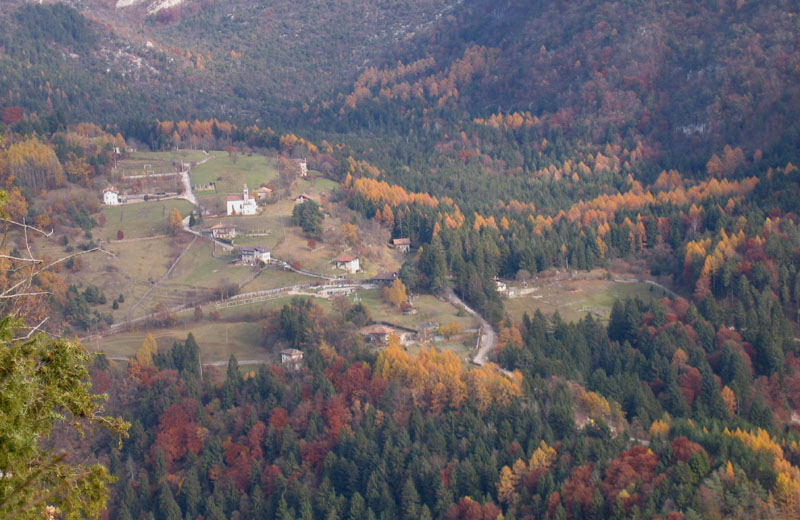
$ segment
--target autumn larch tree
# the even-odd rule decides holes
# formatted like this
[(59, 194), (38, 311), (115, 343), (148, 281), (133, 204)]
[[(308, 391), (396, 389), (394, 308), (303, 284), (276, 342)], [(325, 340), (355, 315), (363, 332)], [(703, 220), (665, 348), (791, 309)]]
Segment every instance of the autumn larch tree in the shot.
[(180, 213), (177, 208), (173, 208), (169, 216), (168, 221), (168, 226), (170, 234), (174, 234), (182, 228), (183, 223), (183, 219)]

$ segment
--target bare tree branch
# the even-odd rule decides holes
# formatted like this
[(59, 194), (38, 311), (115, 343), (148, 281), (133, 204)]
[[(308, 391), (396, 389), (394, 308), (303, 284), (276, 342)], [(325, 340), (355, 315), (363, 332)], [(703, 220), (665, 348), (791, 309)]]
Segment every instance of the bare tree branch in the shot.
[[(50, 317), (45, 317), (42, 321), (35, 326), (34, 327), (30, 327), (30, 331), (24, 336), (17, 337), (12, 341), (20, 341), (29, 339)], [(27, 326), (22, 328), (28, 328)]]
[(53, 266), (68, 260), (75, 257), (93, 252), (98, 251), (102, 252), (110, 256), (115, 257), (116, 255), (99, 247), (96, 247), (85, 251), (77, 252), (54, 261), (44, 266), (35, 272), (34, 276), (44, 271)]
[(18, 257), (2, 254), (0, 254), (0, 258), (4, 258), (12, 260), (27, 262), (41, 263), (43, 261), (39, 259)]
[(50, 237), (55, 232), (52, 229), (48, 232), (36, 227), (7, 218), (0, 218), (0, 222), (4, 222), (28, 229), (36, 232), (41, 234), (46, 237)]

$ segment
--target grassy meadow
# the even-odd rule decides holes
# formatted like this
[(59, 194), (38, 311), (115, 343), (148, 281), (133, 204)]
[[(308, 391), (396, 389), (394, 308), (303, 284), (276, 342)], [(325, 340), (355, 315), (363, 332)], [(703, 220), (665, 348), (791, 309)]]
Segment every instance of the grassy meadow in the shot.
[(587, 280), (564, 280), (539, 287), (531, 293), (521, 297), (508, 298), (504, 301), (506, 312), (517, 320), (521, 320), (526, 311), (530, 316), (538, 309), (548, 317), (557, 311), (565, 321), (578, 321), (588, 313), (603, 321), (608, 321), (614, 300), (637, 297), (647, 300), (664, 296), (663, 291), (651, 285), (643, 283), (625, 283), (599, 279)]

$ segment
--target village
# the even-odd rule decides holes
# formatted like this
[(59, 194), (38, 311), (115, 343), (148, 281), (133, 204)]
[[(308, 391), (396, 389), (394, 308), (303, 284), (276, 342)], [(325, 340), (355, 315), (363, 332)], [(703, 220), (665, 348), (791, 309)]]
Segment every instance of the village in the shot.
[[(370, 316), (357, 330), (367, 347), (380, 350), (394, 335), (410, 352), (429, 344), (455, 352), (464, 362), (484, 363), (497, 338), (490, 326), (453, 294), (437, 296), (403, 291), (401, 300), (390, 301), (386, 294), (397, 285), (402, 264), (417, 253), (408, 237), (392, 236), (374, 221), (357, 219), (353, 212), (331, 201), (339, 184), (310, 167), (305, 158), (280, 159), (252, 153), (233, 157), (225, 151), (184, 150), (169, 152), (138, 152), (119, 162), (118, 175), (97, 195), (102, 202), (101, 228), (94, 231), (94, 240), (109, 254), (84, 257), (85, 267), (70, 274), (76, 286), (95, 286), (105, 294), (118, 295), (109, 313), (114, 321), (103, 328), (83, 333), (84, 344), (122, 361), (134, 354), (148, 333), (164, 348), (192, 332), (203, 340), (203, 357), (209, 364), (222, 363), (233, 353), (244, 364), (281, 362), (290, 367), (302, 365), (299, 352), (265, 350), (261, 345), (261, 326), (257, 319), (299, 297), (310, 298), (326, 312), (361, 303)], [(534, 279), (496, 280), (496, 291), (507, 300), (508, 315), (517, 320), (538, 309), (548, 314), (557, 310), (568, 319), (578, 319), (588, 312), (606, 320), (613, 298), (628, 296), (652, 297), (643, 283), (615, 283), (606, 272), (587, 273), (576, 279), (574, 273), (542, 273)], [(295, 209), (307, 203), (321, 209), (320, 234), (310, 238), (293, 219)], [(55, 256), (59, 245), (42, 252)]]
[[(324, 309), (332, 310), (336, 305), (362, 303), (372, 317), (357, 331), (370, 348), (381, 349), (393, 334), (411, 351), (429, 343), (458, 352), (465, 362), (470, 361), (481, 338), (481, 321), (456, 304), (429, 294), (409, 294), (395, 305), (387, 301), (383, 293), (397, 282), (401, 264), (415, 253), (408, 237), (393, 237), (369, 223), (360, 227), (356, 242), (342, 231), (353, 217), (347, 210), (329, 201), (338, 184), (309, 169), (305, 159), (293, 159), (297, 172), (290, 187), (280, 185), (275, 160), (261, 156), (240, 156), (234, 163), (225, 152), (185, 151), (179, 154), (151, 153), (132, 154), (130, 162), (120, 161), (122, 174), (100, 192), (105, 223), (100, 244), (114, 256), (91, 259), (99, 264), (76, 275), (83, 283), (96, 285), (106, 292), (125, 294), (109, 327), (85, 336), (84, 343), (117, 359), (131, 356), (148, 332), (165, 345), (191, 331), (203, 339), (204, 356), (211, 363), (224, 360), (233, 352), (244, 364), (280, 361), (288, 367), (300, 366), (300, 351), (265, 352), (259, 348), (258, 327), (249, 317), (283, 305), (296, 296), (311, 298)], [(309, 201), (323, 209), (322, 233), (318, 239), (308, 239), (292, 221), (293, 209)], [(170, 232), (160, 223), (174, 212), (180, 214), (181, 228)], [(164, 262), (143, 261), (161, 254)], [(113, 280), (101, 275), (113, 271)]]

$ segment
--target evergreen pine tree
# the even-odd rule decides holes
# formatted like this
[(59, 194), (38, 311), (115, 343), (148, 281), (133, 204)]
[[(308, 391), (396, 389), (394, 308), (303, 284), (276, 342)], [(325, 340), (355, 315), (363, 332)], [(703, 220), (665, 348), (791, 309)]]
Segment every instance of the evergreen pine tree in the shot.
[(162, 480), (159, 486), (157, 498), (157, 520), (182, 520), (181, 511), (173, 496), (172, 492), (167, 483), (166, 480)]

